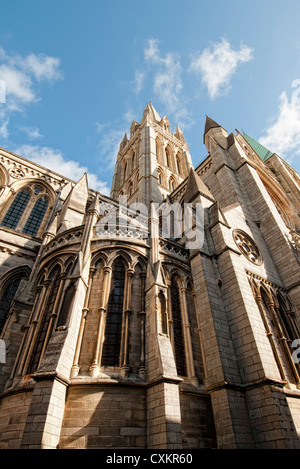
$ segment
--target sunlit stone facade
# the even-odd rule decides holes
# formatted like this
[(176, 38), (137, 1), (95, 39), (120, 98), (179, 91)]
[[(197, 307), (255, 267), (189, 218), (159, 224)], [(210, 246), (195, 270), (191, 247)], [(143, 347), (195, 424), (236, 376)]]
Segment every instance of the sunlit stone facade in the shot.
[(210, 118), (206, 119), (203, 138), (209, 155), (195, 168), (184, 136), (179, 127), (172, 134), (167, 116), (161, 118), (151, 104), (147, 104), (140, 122), (133, 121), (129, 137), (124, 136), (117, 156), (110, 198), (89, 187), (86, 173), (76, 182), (0, 148), (0, 345), (0, 448), (140, 448), (157, 449), (240, 448), (300, 448), (300, 269), (300, 182), (297, 173), (274, 153), (263, 159), (260, 146), (241, 133), (231, 134)]

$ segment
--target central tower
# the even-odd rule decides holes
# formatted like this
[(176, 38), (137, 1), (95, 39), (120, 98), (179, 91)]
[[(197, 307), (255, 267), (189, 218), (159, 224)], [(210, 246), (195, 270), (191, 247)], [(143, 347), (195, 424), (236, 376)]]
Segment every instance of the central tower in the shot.
[(182, 132), (178, 126), (175, 133), (171, 133), (169, 119), (165, 116), (161, 118), (151, 103), (147, 103), (140, 124), (133, 120), (130, 130), (130, 139), (126, 134), (121, 142), (116, 162), (111, 193), (111, 198), (118, 200), (122, 196), (126, 196), (129, 204), (142, 203), (148, 207), (151, 201), (159, 203), (169, 195), (188, 175), (190, 170), (193, 166), (188, 146)]

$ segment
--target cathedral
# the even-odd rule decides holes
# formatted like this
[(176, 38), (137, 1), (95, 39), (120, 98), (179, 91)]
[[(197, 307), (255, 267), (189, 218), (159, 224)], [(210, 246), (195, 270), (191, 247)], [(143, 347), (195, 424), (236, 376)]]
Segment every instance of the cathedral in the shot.
[(300, 180), (298, 174), (281, 157), (265, 148), (244, 132), (230, 133), (208, 116), (202, 133), (208, 155), (197, 167), (193, 166), (189, 146), (180, 127), (173, 134), (167, 116), (161, 117), (150, 102), (138, 122), (134, 121), (120, 144), (109, 198), (89, 186), (86, 173), (75, 182), (1, 147), (0, 156), (0, 449), (274, 449), (300, 449)]

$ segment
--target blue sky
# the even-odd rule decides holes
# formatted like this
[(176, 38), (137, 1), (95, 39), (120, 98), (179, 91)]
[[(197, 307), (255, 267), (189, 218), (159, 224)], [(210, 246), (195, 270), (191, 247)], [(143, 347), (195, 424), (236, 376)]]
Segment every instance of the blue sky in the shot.
[(296, 0), (279, 1), (259, 0), (216, 0), (212, 2), (197, 0), (178, 1), (74, 0), (1, 0), (0, 9), (1, 24), (0, 35), (0, 146), (76, 180), (87, 170), (90, 187), (109, 193), (117, 150), (124, 133), (128, 133), (132, 120), (140, 121), (147, 102), (151, 101), (160, 115), (167, 115), (175, 133), (177, 123), (184, 132), (195, 166), (207, 155), (203, 142), (203, 132), (206, 113), (230, 132), (237, 130), (244, 131), (287, 160), (300, 173), (300, 2)]

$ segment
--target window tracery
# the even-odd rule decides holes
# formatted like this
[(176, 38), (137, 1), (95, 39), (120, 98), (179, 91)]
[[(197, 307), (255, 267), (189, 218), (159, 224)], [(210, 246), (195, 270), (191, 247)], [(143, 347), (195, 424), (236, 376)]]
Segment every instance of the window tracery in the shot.
[(2, 226), (33, 236), (37, 236), (49, 206), (49, 195), (43, 186), (33, 183), (27, 185), (17, 192), (10, 204), (0, 223)]
[(187, 375), (186, 368), (186, 362), (184, 341), (183, 328), (181, 307), (180, 296), (180, 292), (177, 278), (172, 275), (170, 289), (171, 308), (173, 329), (173, 336), (174, 356), (178, 375), (185, 376)]
[(248, 234), (241, 230), (235, 229), (233, 232), (233, 237), (236, 244), (239, 249), (246, 258), (252, 263), (260, 265), (262, 262), (262, 256), (258, 247), (252, 238)]
[(14, 299), (20, 283), (22, 277), (19, 276), (10, 281), (6, 286), (1, 296), (0, 303), (0, 334), (1, 334), (9, 314), (10, 308)]

